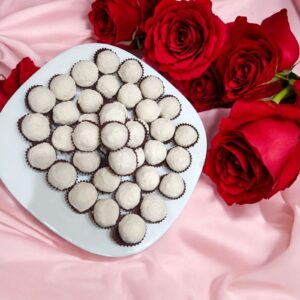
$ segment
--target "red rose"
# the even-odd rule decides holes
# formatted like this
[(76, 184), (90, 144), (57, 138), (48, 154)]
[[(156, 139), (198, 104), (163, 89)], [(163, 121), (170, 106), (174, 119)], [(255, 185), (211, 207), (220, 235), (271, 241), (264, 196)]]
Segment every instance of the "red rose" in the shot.
[(212, 66), (204, 72), (200, 77), (196, 78), (186, 81), (173, 81), (174, 85), (182, 92), (193, 105), (197, 111), (201, 112), (210, 109), (226, 105), (227, 104), (221, 101), (222, 89), (222, 80), (217, 70)]
[(240, 204), (253, 203), (265, 198), (269, 198), (277, 192), (286, 188), (291, 185), (296, 178), (300, 171), (300, 107), (293, 105), (279, 105), (273, 102), (255, 101), (250, 102), (238, 101), (233, 107), (229, 117), (221, 122), (219, 133), (213, 138), (205, 165), (204, 172), (215, 182), (218, 191), (227, 204)]
[(224, 92), (223, 101), (230, 103), (238, 99), (260, 99), (274, 95), (281, 89), (281, 83), (276, 81), (271, 84), (266, 84), (274, 78), (276, 72), (291, 68), (296, 61), (299, 55), (299, 47), (297, 42), (289, 27), (286, 8), (264, 20), (261, 25), (248, 23), (246, 17), (238, 17), (234, 22), (227, 25), (228, 32), (228, 36), (221, 54), (217, 60), (217, 65), (222, 76), (224, 85)]
[(39, 69), (33, 62), (30, 58), (26, 57), (21, 60), (11, 72), (7, 79), (0, 80), (0, 112), (4, 106), (9, 99), (22, 84), (33, 74)]
[(162, 0), (155, 8), (153, 16), (148, 19), (145, 25), (146, 38), (144, 43), (145, 59), (159, 70), (167, 74), (176, 80), (187, 80), (201, 76), (211, 63), (218, 55), (223, 45), (226, 35), (225, 26), (221, 20), (212, 13), (210, 0), (196, 0), (188, 1)]
[(147, 0), (97, 0), (92, 3), (92, 9), (88, 15), (90, 22), (93, 26), (94, 32), (99, 42), (114, 44), (126, 41), (132, 41), (141, 24), (152, 10), (152, 4)]

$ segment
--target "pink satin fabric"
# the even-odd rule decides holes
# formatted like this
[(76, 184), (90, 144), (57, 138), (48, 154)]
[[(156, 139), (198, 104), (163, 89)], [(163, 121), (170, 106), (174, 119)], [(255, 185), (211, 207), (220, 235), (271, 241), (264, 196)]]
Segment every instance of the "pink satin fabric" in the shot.
[[(257, 204), (231, 207), (226, 206), (217, 194), (213, 185), (203, 174), (188, 204), (176, 222), (164, 237), (144, 252), (128, 258), (114, 259), (99, 257), (83, 251), (63, 240), (42, 225), (21, 207), (0, 182), (0, 300), (90, 299), (118, 299), (158, 300), (162, 299), (183, 300), (187, 299), (210, 300), (300, 300), (300, 197), (300, 178), (287, 190)], [(24, 56), (30, 56), (40, 65), (65, 49), (90, 40), (92, 34), (86, 19), (86, 13), (90, 8), (87, 0), (30, 0), (26, 1), (8, 0), (0, 0), (0, 73), (5, 74)], [(214, 10), (225, 21), (233, 20), (237, 15), (247, 15), (251, 21), (259, 21), (283, 7), (287, 7), (293, 32), (300, 40), (300, 21), (293, 3), (288, 0), (266, 0), (262, 1), (250, 0), (214, 0)], [(200, 114), (205, 124), (209, 141), (216, 131), (219, 120), (228, 112), (220, 109)]]

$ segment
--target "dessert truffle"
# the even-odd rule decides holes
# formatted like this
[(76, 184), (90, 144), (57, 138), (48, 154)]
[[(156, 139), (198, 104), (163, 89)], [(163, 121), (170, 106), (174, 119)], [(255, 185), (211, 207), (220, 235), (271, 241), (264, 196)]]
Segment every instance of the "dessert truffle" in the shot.
[(78, 86), (81, 87), (85, 88), (86, 87), (90, 87), (97, 81), (99, 74), (98, 68), (97, 68), (96, 64), (91, 61), (83, 60), (78, 62), (73, 66), (73, 67), (71, 71), (71, 75)]
[(79, 117), (78, 121), (80, 122), (85, 121), (89, 121), (94, 123), (97, 124), (99, 123), (99, 119), (97, 114), (93, 113), (86, 113), (88, 114), (83, 114)]
[(160, 108), (160, 116), (164, 118), (171, 119), (171, 120), (179, 116), (181, 109), (181, 105), (179, 101), (176, 97), (172, 96), (165, 96), (160, 100), (158, 104)]
[(68, 101), (66, 102), (62, 102), (56, 105), (53, 109), (53, 113), (52, 117), (55, 124), (62, 125), (71, 125), (77, 122), (79, 118), (80, 114), (80, 113), (74, 101)]
[(122, 104), (118, 102), (114, 102), (110, 103), (104, 104), (99, 114), (100, 122), (101, 125), (107, 122), (112, 121), (117, 121), (123, 123), (126, 121), (128, 113), (126, 107)]
[(179, 146), (178, 146), (169, 150), (167, 155), (166, 162), (169, 168), (173, 171), (178, 172), (182, 172), (186, 170), (187, 170), (191, 163), (191, 156), (189, 152), (185, 149)]
[(74, 150), (75, 148), (72, 141), (71, 136), (73, 129), (72, 127), (65, 125), (64, 126), (60, 126), (55, 129), (52, 134), (51, 141), (52, 144), (57, 150), (62, 151), (69, 152)]
[(51, 131), (50, 126), (50, 124), (48, 118), (43, 115), (39, 113), (32, 113), (27, 115), (22, 119), (20, 128), (23, 135), (30, 141), (35, 142), (39, 142), (43, 141), (49, 137)]
[(104, 228), (108, 228), (113, 226), (116, 225), (118, 219), (120, 214), (120, 210), (118, 205), (115, 200), (109, 199), (102, 199), (97, 201), (93, 209), (93, 217), (95, 221), (100, 227)]
[(137, 148), (136, 147), (135, 152), (137, 156), (137, 167), (139, 167), (143, 165), (145, 161), (145, 155), (143, 149), (144, 148), (139, 147), (141, 148)]
[(35, 169), (41, 170), (45, 170), (47, 169), (55, 162), (56, 158), (56, 154), (55, 150), (51, 144), (44, 142), (33, 146), (28, 150), (27, 155), (27, 160), (30, 166), (34, 168)]
[(128, 140), (127, 146), (131, 148), (135, 148), (139, 147), (145, 142), (146, 136), (146, 131), (145, 126), (139, 121), (131, 120), (126, 122), (126, 127), (128, 128), (129, 132), (129, 142)]
[(167, 153), (166, 147), (165, 146), (162, 142), (154, 140), (151, 140), (147, 141), (144, 147), (145, 158), (148, 164), (151, 165), (155, 166), (160, 164), (165, 160)]
[(97, 82), (96, 89), (105, 97), (109, 99), (115, 96), (120, 88), (121, 86), (121, 84), (118, 78), (114, 75), (102, 75)]
[(112, 50), (106, 49), (99, 49), (101, 50), (96, 53), (96, 58), (95, 60), (98, 68), (101, 73), (106, 74), (110, 74), (115, 73), (118, 69), (120, 64), (120, 60), (116, 53), (115, 54)]
[(138, 169), (137, 170), (135, 175), (137, 184), (138, 184), (142, 191), (146, 192), (150, 192), (156, 189), (159, 184), (160, 180), (160, 177), (158, 172), (156, 168), (152, 166), (145, 166), (147, 165), (143, 166)]
[(71, 187), (75, 184), (77, 178), (77, 174), (75, 169), (73, 165), (66, 161), (58, 161), (52, 165), (49, 170), (47, 174), (47, 180), (50, 185), (55, 188), (62, 191), (67, 189)]
[(144, 220), (139, 216), (135, 214), (126, 214), (121, 220), (118, 225), (118, 230), (120, 237), (125, 244), (134, 245), (140, 243), (143, 239), (145, 235), (146, 231), (146, 225)]
[(105, 168), (101, 168), (94, 174), (93, 181), (93, 182), (96, 187), (100, 192), (109, 193), (114, 192), (118, 187), (120, 183), (120, 177), (114, 174), (108, 167), (103, 167)]
[(49, 85), (50, 89), (54, 94), (57, 100), (63, 101), (67, 101), (72, 99), (75, 96), (76, 92), (76, 86), (75, 82), (71, 76), (64, 74), (60, 74), (62, 75), (57, 75), (52, 78)]
[(101, 129), (101, 134), (100, 132), (101, 139), (101, 143), (109, 149), (112, 150), (116, 150), (120, 149), (125, 146), (128, 140), (129, 136), (129, 132), (127, 128), (123, 123), (113, 121), (111, 122), (105, 123)]
[(143, 69), (140, 63), (135, 59), (127, 59), (122, 63), (118, 72), (119, 75), (122, 81), (128, 83), (136, 83), (142, 78), (143, 74)]
[(193, 146), (198, 140), (198, 133), (196, 129), (191, 125), (187, 124), (179, 124), (181, 125), (177, 126), (174, 138), (175, 143), (179, 146), (187, 148)]
[(77, 212), (82, 213), (88, 211), (95, 203), (97, 199), (97, 191), (93, 184), (86, 182), (78, 182), (68, 193), (67, 198), (69, 203)]
[(110, 152), (108, 156), (108, 160), (110, 168), (117, 174), (122, 176), (129, 175), (130, 175), (136, 170), (137, 166), (137, 157), (135, 152), (132, 148), (125, 147), (120, 150)]
[(29, 107), (33, 112), (40, 113), (48, 113), (54, 106), (56, 102), (56, 100), (55, 96), (47, 87), (41, 86), (36, 86), (31, 88), (27, 95), (27, 102)]
[(138, 119), (142, 119), (144, 121), (148, 123), (152, 122), (158, 118), (160, 114), (160, 109), (157, 103), (153, 100), (149, 99), (146, 99), (141, 101), (136, 105), (135, 109), (135, 113)]
[(126, 83), (119, 89), (117, 97), (118, 101), (125, 105), (128, 109), (129, 109), (133, 108), (136, 104), (142, 100), (142, 94), (139, 88), (139, 87), (134, 84), (130, 83)]
[(82, 121), (75, 127), (72, 133), (72, 139), (75, 146), (78, 150), (85, 151), (94, 151), (99, 145), (99, 130), (98, 126), (91, 122), (87, 121)]
[(141, 197), (141, 190), (139, 186), (135, 183), (133, 182), (126, 181), (121, 183), (115, 195), (116, 200), (122, 208), (126, 210), (130, 210), (134, 208), (139, 204)]
[(176, 173), (172, 172), (162, 177), (162, 179), (159, 185), (159, 191), (166, 197), (172, 199), (176, 199), (180, 197), (184, 194), (185, 190), (185, 183), (181, 176)]
[(146, 98), (155, 100), (157, 99), (162, 95), (164, 91), (164, 87), (162, 81), (157, 77), (151, 75), (146, 77), (141, 81), (140, 86), (141, 91), (145, 99)]
[(167, 207), (163, 198), (158, 195), (154, 194), (148, 194), (150, 195), (145, 195), (141, 203), (140, 209), (141, 215), (145, 220), (152, 223), (156, 223), (161, 221), (166, 217), (167, 213)]
[(90, 89), (85, 89), (87, 90), (82, 91), (79, 96), (78, 99), (78, 104), (80, 108), (83, 113), (93, 113), (98, 112), (103, 103), (103, 98), (101, 94), (94, 90)]
[(86, 152), (76, 151), (73, 156), (72, 161), (75, 167), (80, 171), (84, 173), (91, 173), (95, 171), (99, 168), (101, 162), (101, 158), (99, 153), (96, 151), (90, 152)]
[(150, 130), (150, 135), (155, 139), (162, 142), (168, 142), (173, 138), (175, 130), (175, 127), (173, 123), (168, 119), (163, 118), (159, 118), (151, 123)]

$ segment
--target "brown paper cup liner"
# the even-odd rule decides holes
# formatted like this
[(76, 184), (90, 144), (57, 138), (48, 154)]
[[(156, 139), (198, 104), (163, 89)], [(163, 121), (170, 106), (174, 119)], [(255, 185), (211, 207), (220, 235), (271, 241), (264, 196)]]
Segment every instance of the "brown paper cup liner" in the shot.
[[(94, 207), (97, 202), (97, 201), (101, 201), (102, 200), (97, 200), (90, 211), (89, 215), (90, 219), (91, 220), (93, 224), (102, 229), (111, 229), (117, 226), (117, 225), (121, 218), (121, 210), (119, 206), (119, 215), (115, 225), (104, 227), (97, 223), (94, 217), (93, 211)], [(118, 202), (117, 204), (119, 205)]]
[[(188, 151), (190, 159), (189, 165), (184, 169), (180, 171), (177, 171), (171, 168), (168, 163), (167, 161), (167, 156), (166, 159), (165, 160), (165, 164), (168, 168), (170, 170), (175, 173), (178, 173), (179, 174), (184, 172), (188, 170), (190, 167), (192, 163), (192, 157), (191, 153), (188, 150), (184, 148), (184, 149)], [(167, 153), (167, 155), (168, 157), (169, 152), (174, 148), (170, 148)], [(177, 146), (180, 147), (182, 146)]]
[[(56, 77), (60, 75), (63, 75), (61, 74), (56, 74), (52, 76), (49, 81), (48, 84), (49, 89), (51, 90), (50, 88), (52, 80)], [(74, 95), (74, 96), (67, 100), (63, 100), (56, 98), (58, 101), (64, 102), (74, 100), (76, 95)]]
[[(99, 148), (100, 144), (96, 147), (96, 149), (86, 151), (82, 150), (77, 147), (75, 142), (74, 141), (73, 135), (71, 135), (71, 139), (74, 146), (75, 146), (75, 150), (72, 151), (74, 151), (79, 150), (77, 151), (86, 152), (93, 152), (97, 150)], [(99, 124), (96, 124), (96, 123), (89, 120), (86, 120), (81, 122), (77, 122), (73, 125), (74, 131), (76, 127), (76, 126), (83, 123), (84, 122), (88, 122), (92, 124), (97, 126), (99, 129)], [(99, 134), (99, 139), (100, 137), (100, 132)]]
[[(143, 167), (145, 166), (149, 166), (151, 165), (144, 163), (146, 164), (144, 164), (138, 168), (137, 167), (136, 171), (132, 174), (134, 182), (138, 183), (137, 182), (137, 177), (136, 175), (138, 170)], [(145, 193), (146, 194), (154, 192), (158, 187), (160, 183), (161, 179), (161, 177), (158, 184), (154, 189), (147, 191), (148, 190), (144, 190), (140, 187), (142, 191), (142, 193)], [(150, 166), (153, 167), (155, 166)]]
[[(165, 141), (160, 141), (165, 144), (169, 144), (169, 143), (173, 142), (174, 136), (174, 134), (171, 138)], [(152, 136), (151, 133), (151, 127), (150, 130), (149, 135), (151, 139), (156, 140), (158, 140)], [(175, 132), (174, 133), (175, 135)]]
[(127, 243), (123, 241), (119, 234), (118, 227), (118, 225), (121, 220), (124, 216), (122, 216), (117, 224), (111, 231), (111, 238), (119, 245), (125, 247), (133, 247), (139, 245), (144, 239), (147, 233), (147, 226), (146, 229), (145, 234), (142, 240), (137, 243), (133, 244)]
[[(135, 172), (136, 171), (126, 174), (122, 174), (122, 175), (117, 173), (115, 170), (113, 170), (109, 164), (109, 163), (108, 161), (108, 166), (112, 172), (113, 173), (118, 176), (132, 176)], [(135, 155), (136, 159), (136, 166), (135, 170), (137, 169), (138, 161), (137, 155), (135, 151), (132, 149)], [(113, 152), (117, 152), (123, 149), (124, 147), (123, 148), (115, 151), (110, 151)], [(127, 147), (130, 149), (132, 148)]]
[[(173, 140), (174, 144), (183, 148), (187, 148), (186, 149), (193, 147), (199, 140), (199, 133), (196, 128), (192, 125), (188, 123), (182, 123), (178, 125), (177, 125), (175, 129), (175, 134), (174, 132)], [(176, 143), (175, 139), (175, 135), (177, 130), (180, 126), (184, 126), (182, 125), (186, 125), (191, 127), (196, 131), (197, 135), (197, 139), (189, 145), (187, 146), (183, 146), (177, 143)]]
[[(178, 114), (169, 120), (174, 120), (181, 114), (182, 110), (182, 106), (178, 98), (173, 95), (169, 94), (165, 94), (167, 95), (163, 95), (158, 101), (158, 103), (162, 100), (167, 97), (172, 97), (176, 98), (180, 106), (180, 108)], [(159, 116), (163, 117), (162, 115)]]
[(22, 122), (26, 115), (29, 115), (27, 114), (23, 116), (17, 121), (17, 126), (18, 130), (22, 136), (23, 136), (26, 141), (33, 144), (34, 145), (44, 142), (49, 142), (50, 144), (51, 128), (51, 123), (49, 119), (50, 132), (49, 136), (43, 140), (39, 141), (35, 141), (31, 140), (23, 134), (21, 126), (22, 124)]
[[(49, 180), (48, 175), (50, 168), (49, 168), (47, 173), (46, 174), (46, 181), (50, 187), (54, 190), (61, 192), (64, 192), (74, 187), (75, 183), (76, 184), (78, 180), (78, 174), (76, 174), (76, 179), (73, 185), (64, 189), (62, 189), (62, 190), (52, 185)], [(52, 166), (59, 162), (65, 162), (69, 163), (73, 166), (69, 161), (61, 159), (57, 160), (56, 159), (55, 163), (52, 164)]]
[[(122, 85), (120, 85), (120, 86), (114, 95), (110, 98), (104, 95), (103, 94), (102, 92), (97, 89), (97, 85), (98, 81), (97, 81), (95, 85), (95, 90), (102, 95), (103, 99), (104, 99), (104, 103), (108, 103), (115, 102), (115, 101), (119, 102), (117, 98), (117, 96), (119, 92), (120, 88), (121, 90)], [(101, 76), (106, 75), (114, 75), (112, 74), (105, 74), (101, 75), (98, 80), (101, 78)], [(129, 109), (127, 108), (126, 108), (127, 110)]]
[(145, 136), (144, 139), (140, 145), (133, 147), (129, 146), (128, 144), (130, 140), (130, 132), (128, 128), (129, 135), (129, 138), (127, 143), (127, 147), (131, 148), (132, 149), (136, 149), (141, 147), (143, 148), (148, 139), (148, 134), (147, 129), (143, 123), (139, 120), (135, 118), (134, 119), (128, 120), (125, 122), (125, 126), (129, 121), (134, 121), (140, 123), (143, 127), (145, 132)]
[[(104, 146), (108, 151), (118, 151), (122, 149), (127, 146), (129, 139), (130, 141), (130, 133), (127, 127), (126, 126), (126, 122), (124, 125), (122, 122), (116, 121), (108, 121), (98, 126), (100, 126), (100, 136), (99, 134), (100, 141), (100, 145)], [(114, 150), (110, 148), (106, 145), (105, 144), (102, 139), (101, 134), (102, 131), (105, 126), (109, 124), (112, 124), (115, 123), (122, 125), (126, 128), (128, 134), (127, 139), (124, 145), (121, 145), (123, 146), (117, 149), (114, 149)]]
[[(85, 175), (89, 175), (93, 174), (100, 168), (102, 163), (102, 158), (100, 154), (100, 164), (94, 171), (88, 172), (83, 171), (76, 166), (73, 161), (74, 156), (76, 151), (81, 152), (82, 152), (84, 151), (76, 150), (74, 151), (73, 151), (70, 161), (74, 167), (77, 171), (79, 173)], [(97, 151), (99, 153), (96, 149), (95, 151)]]
[(152, 99), (152, 100), (157, 101), (164, 95), (165, 91), (165, 87), (162, 80), (158, 77), (154, 75), (148, 75), (144, 77), (140, 80), (139, 85), (141, 91), (144, 98), (146, 98), (143, 93), (143, 92), (141, 88), (141, 84), (143, 81), (144, 80), (149, 77), (154, 77), (158, 78), (161, 82), (163, 86), (163, 91), (156, 99)]
[(97, 114), (98, 116), (98, 120), (100, 124), (99, 115), (99, 111), (100, 113), (102, 106), (106, 103), (104, 102), (105, 100), (102, 94), (92, 87), (91, 88), (87, 88), (85, 89), (90, 89), (95, 91), (100, 94), (101, 94), (102, 98), (103, 98), (103, 102), (102, 105), (100, 105), (99, 109), (97, 111), (93, 112), (85, 112), (82, 108), (78, 102), (77, 100), (76, 105), (81, 115), (84, 114)]
[(81, 182), (86, 182), (91, 183), (90, 181), (86, 180), (78, 180), (73, 187), (72, 187), (67, 189), (65, 193), (65, 198), (64, 196), (66, 204), (71, 208), (71, 210), (78, 214), (84, 214), (92, 210), (94, 205), (96, 202), (89, 208), (84, 211), (81, 212), (76, 209), (76, 208), (72, 206), (68, 199), (69, 194), (72, 189), (75, 185)]
[[(177, 127), (175, 127), (175, 130), (173, 136), (169, 139), (165, 141), (160, 141), (165, 144), (169, 144), (169, 143), (173, 142), (174, 138), (174, 137), (176, 130)], [(151, 124), (149, 130), (149, 135), (151, 139), (155, 140), (159, 140), (158, 139), (152, 136), (151, 131)], [(158, 120), (157, 118), (156, 120)]]
[[(138, 156), (137, 151), (137, 149), (142, 148), (140, 147), (133, 150), (136, 152), (138, 163), (139, 164)], [(138, 167), (138, 168), (144, 166), (146, 164), (146, 160), (144, 160), (144, 162), (139, 166)], [(143, 148), (142, 149), (143, 151)]]
[[(143, 124), (145, 128), (146, 128), (146, 131), (148, 134), (149, 136), (150, 134), (150, 126), (152, 122), (156, 120), (156, 119), (150, 122), (147, 122), (145, 121), (141, 118), (139, 118), (139, 117), (136, 110), (139, 103), (144, 100), (145, 100), (147, 99), (142, 99), (142, 100), (136, 104), (134, 108), (133, 107), (134, 120), (137, 120)], [(142, 123), (144, 122), (147, 124), (148, 124), (149, 130), (148, 130), (145, 125), (145, 124)], [(151, 100), (155, 101), (156, 100), (150, 99)]]
[[(159, 168), (165, 165), (166, 164), (166, 160), (167, 154), (161, 162), (154, 164), (149, 163), (147, 160), (146, 155), (145, 156), (145, 164), (151, 166), (158, 168)], [(168, 155), (168, 150), (167, 153)]]
[(137, 208), (139, 205), (142, 199), (142, 191), (140, 192), (140, 196), (139, 203), (134, 207), (130, 209), (127, 209), (122, 206), (118, 201), (116, 197), (116, 195), (117, 191), (123, 183), (128, 182), (134, 183), (137, 184), (137, 183), (131, 180), (124, 180), (123, 182), (122, 180), (117, 190), (115, 191), (113, 193), (113, 197), (123, 211), (128, 212), (130, 212), (137, 211), (137, 214), (139, 210), (137, 210)]
[[(44, 87), (41, 85), (34, 85), (30, 87), (27, 91), (25, 97), (25, 105), (27, 109), (28, 110), (33, 113), (38, 113), (35, 111), (30, 107), (28, 98), (29, 94), (31, 91), (32, 90), (37, 87)], [(50, 112), (51, 112), (53, 108), (48, 112), (46, 113), (41, 113), (44, 115), (49, 117), (50, 119)], [(56, 102), (53, 107), (57, 104), (57, 100)]]
[(98, 69), (98, 77), (96, 81), (92, 84), (89, 86), (84, 87), (78, 84), (74, 78), (72, 74), (74, 66), (79, 62), (81, 61), (85, 61), (83, 60), (79, 60), (79, 61), (73, 64), (69, 73), (69, 74), (74, 80), (77, 87), (81, 89), (89, 89), (93, 87), (97, 82), (99, 78), (99, 73), (100, 73)]
[(142, 215), (141, 210), (141, 202), (140, 205), (138, 207), (138, 213), (136, 213), (142, 217), (140, 218), (143, 218), (146, 223), (153, 224), (157, 224), (161, 223), (166, 219), (167, 215), (162, 219), (158, 221), (154, 222), (149, 220)]
[(121, 63), (118, 71), (118, 75), (123, 84), (129, 83), (128, 82), (123, 80), (120, 75), (119, 72), (122, 65), (127, 61), (131, 61), (133, 60), (138, 62), (142, 69), (142, 74), (140, 78), (135, 82), (133, 83), (139, 85), (140, 81), (143, 79), (144, 73), (144, 68), (140, 61), (137, 59), (133, 58), (129, 58), (127, 59), (126, 59)]
[[(101, 112), (105, 105), (108, 104), (115, 102), (121, 103), (115, 99), (111, 99), (109, 100), (105, 100), (105, 101), (101, 107), (99, 112), (98, 114), (99, 118), (99, 122), (100, 126), (104, 125), (105, 123), (113, 121), (114, 122), (118, 122), (120, 121), (114, 120), (112, 119), (105, 122), (101, 124)], [(127, 116), (124, 122), (125, 123), (120, 122), (123, 124), (124, 124), (129, 120), (128, 116)]]
[(55, 150), (60, 152), (63, 153), (72, 153), (76, 151), (76, 148), (73, 142), (72, 137), (71, 140), (72, 144), (74, 147), (74, 149), (72, 150), (63, 150), (56, 148), (52, 141), (53, 134), (56, 129), (61, 126), (69, 126), (70, 127), (74, 129), (75, 128), (74, 125), (60, 125), (60, 126), (56, 126), (56, 128), (55, 129), (51, 131), (50, 138), (49, 136), (50, 143), (54, 148)]
[[(184, 188), (182, 193), (180, 195), (176, 197), (172, 197), (168, 196), (162, 192), (160, 188), (160, 184), (159, 183), (158, 189), (161, 194), (166, 198), (171, 200), (175, 200), (180, 198), (185, 194), (186, 190), (186, 184), (184, 180), (183, 179), (184, 184)], [(168, 175), (166, 174), (162, 176), (161, 179), (162, 180), (164, 176)]]
[[(49, 166), (49, 167), (45, 169), (41, 169), (33, 166), (31, 165), (28, 159), (28, 153), (32, 147), (36, 146), (38, 144), (34, 144), (32, 145), (28, 148), (27, 149), (25, 153), (25, 159), (28, 166), (32, 169), (39, 172), (44, 172), (48, 171), (51, 167), (56, 161)], [(49, 144), (51, 145), (50, 142)]]
[[(104, 191), (99, 189), (94, 183), (94, 180), (95, 175), (99, 169), (103, 168), (104, 167), (108, 167), (111, 172), (111, 168), (110, 170), (109, 166), (100, 166), (100, 168), (98, 168), (95, 172), (91, 173), (91, 177), (90, 180), (92, 184), (94, 184), (94, 185), (97, 190), (100, 193), (98, 194), (104, 195), (111, 194), (115, 192), (118, 188), (121, 182), (120, 180), (120, 182), (116, 189), (113, 191)], [(114, 174), (120, 177), (122, 176), (116, 174), (112, 172)]]
[[(97, 50), (94, 55), (93, 60), (95, 64), (97, 64), (97, 60), (98, 54), (106, 50), (110, 51), (114, 53), (118, 56), (116, 52), (110, 49), (106, 48), (101, 48)], [(107, 75), (111, 75), (118, 72), (120, 67), (120, 64), (118, 68), (115, 72), (111, 73), (107, 73), (105, 74), (100, 71), (99, 72), (100, 74)]]

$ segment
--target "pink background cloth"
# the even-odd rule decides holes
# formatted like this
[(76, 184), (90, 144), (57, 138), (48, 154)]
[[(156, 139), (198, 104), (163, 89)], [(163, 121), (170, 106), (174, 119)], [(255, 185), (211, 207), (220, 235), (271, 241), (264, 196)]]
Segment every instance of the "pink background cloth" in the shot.
[[(300, 177), (290, 188), (268, 200), (252, 205), (227, 207), (217, 194), (212, 183), (206, 176), (202, 175), (196, 188), (188, 204), (176, 222), (163, 238), (142, 253), (128, 258), (112, 259), (95, 256), (79, 249), (60, 238), (42, 225), (20, 206), (0, 182), (0, 299), (6, 300), (75, 299), (127, 299), (152, 300), (161, 299), (242, 300), (300, 300), (300, 294)], [(6, 75), (22, 57), (28, 56), (41, 65), (65, 49), (91, 40), (92, 33), (86, 17), (91, 2), (84, 0), (0, 0), (0, 73)], [(293, 32), (300, 41), (300, 21), (293, 2), (288, 0), (215, 0), (214, 11), (226, 22), (233, 20), (238, 15), (247, 15), (250, 21), (257, 22), (286, 6)], [(220, 109), (200, 114), (205, 124), (209, 141), (216, 130), (220, 118), (228, 112)]]

